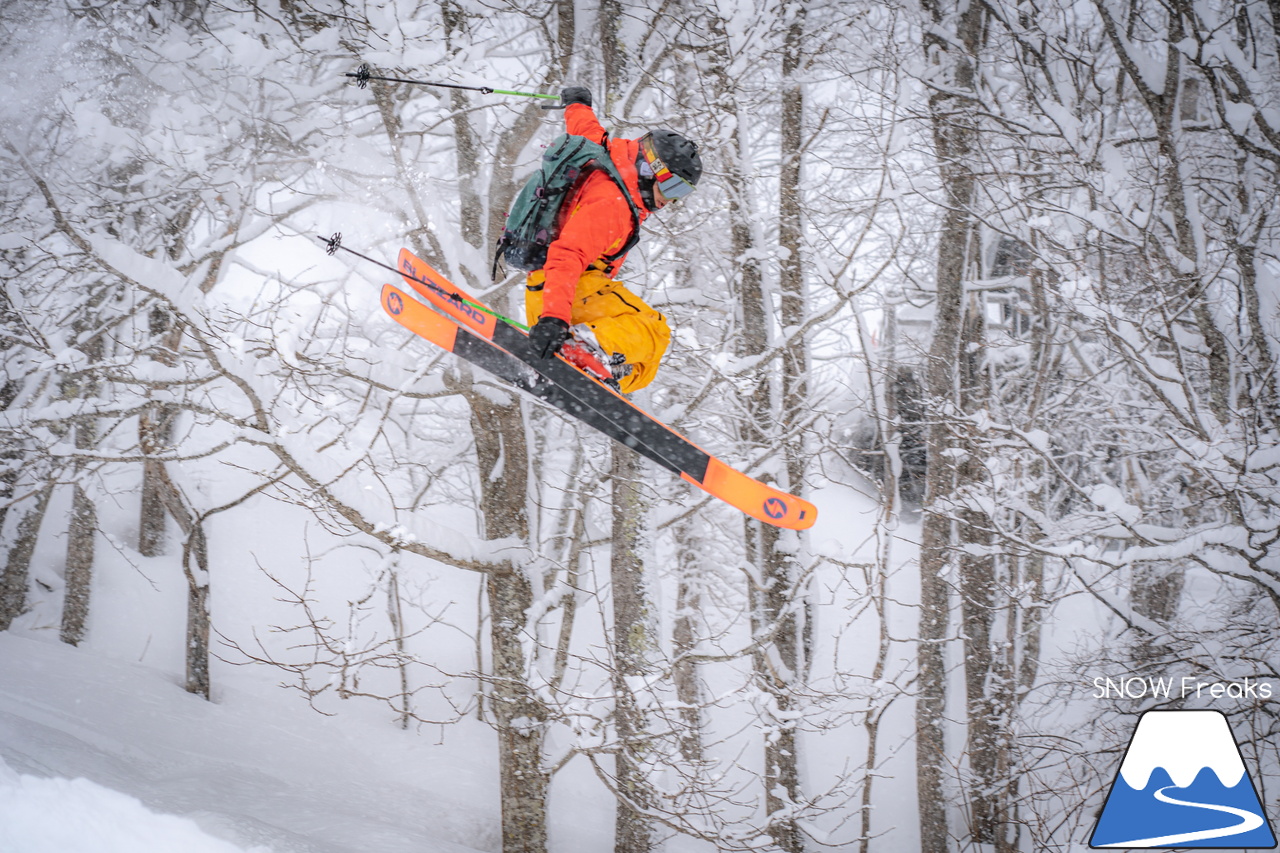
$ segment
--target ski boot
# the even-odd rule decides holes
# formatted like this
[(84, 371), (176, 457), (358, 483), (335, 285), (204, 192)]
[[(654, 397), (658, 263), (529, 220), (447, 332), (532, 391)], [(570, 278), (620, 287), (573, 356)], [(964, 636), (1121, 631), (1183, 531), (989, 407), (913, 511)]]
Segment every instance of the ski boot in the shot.
[(625, 363), (625, 356), (621, 353), (606, 353), (599, 344), (592, 329), (583, 323), (571, 328), (571, 338), (562, 345), (559, 354), (567, 361), (579, 369), (604, 383), (616, 392), (620, 392), (619, 380), (631, 373), (631, 365)]

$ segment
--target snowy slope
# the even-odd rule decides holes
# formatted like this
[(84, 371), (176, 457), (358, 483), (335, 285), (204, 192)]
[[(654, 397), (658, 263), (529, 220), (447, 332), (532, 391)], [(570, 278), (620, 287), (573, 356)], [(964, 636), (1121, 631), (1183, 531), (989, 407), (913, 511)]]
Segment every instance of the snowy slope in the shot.
[[(115, 853), (121, 851), (204, 853), (369, 853), (491, 851), (500, 850), (496, 754), (492, 729), (470, 718), (443, 726), (400, 730), (386, 707), (366, 701), (327, 702), (334, 718), (316, 712), (294, 691), (280, 689), (281, 671), (214, 662), (214, 702), (207, 702), (181, 689), (182, 575), (164, 566), (165, 557), (146, 559), (123, 547), (103, 550), (89, 638), (77, 649), (56, 642), (56, 626), (29, 613), (15, 631), (0, 633), (0, 828), (0, 853)], [(290, 511), (273, 505), (226, 530), (217, 554), (219, 631), (238, 639), (272, 635), (268, 626), (291, 623), (257, 565), (288, 566)], [(550, 795), (552, 848), (559, 850), (609, 849), (612, 845), (613, 801), (584, 762), (577, 761), (557, 773)], [(816, 553), (845, 561), (859, 558), (874, 509), (867, 497), (833, 486), (816, 491), (828, 513), (812, 531)], [(837, 736), (832, 749), (816, 751), (808, 766), (815, 779), (835, 778), (850, 756), (865, 752), (856, 728)], [(913, 803), (909, 767), (888, 758), (878, 790), (893, 802)], [(330, 584), (349, 581), (351, 598), (364, 594), (365, 576), (353, 565), (317, 564)], [(910, 738), (910, 717), (891, 714), (881, 734), (886, 755)], [(876, 820), (910, 847), (915, 823), (895, 809), (883, 809)], [(876, 640), (857, 631), (839, 630), (841, 654), (862, 659)], [(428, 589), (433, 599), (458, 600), (475, 595), (470, 586), (454, 589), (444, 572)], [(688, 838), (668, 842), (672, 851), (711, 849)], [(126, 530), (129, 518), (104, 511), (103, 524)], [(55, 566), (59, 555), (41, 548), (39, 566)], [(50, 586), (58, 580), (52, 569), (40, 569)], [(450, 650), (437, 644), (429, 652), (441, 659)], [(894, 589), (897, 598), (911, 600), (910, 588)], [(417, 566), (418, 583), (434, 573)]]
[[(136, 799), (83, 779), (47, 778), (16, 774), (0, 761), (0, 850), (24, 853), (63, 853), (67, 851), (91, 851), (95, 853), (133, 853), (137, 851), (182, 851), (186, 853), (233, 853), (244, 850), (206, 834), (192, 820), (151, 812)], [(262, 853), (268, 848), (254, 847), (247, 853)]]
[[(492, 774), (485, 761), (471, 768), (451, 757), (448, 775), (433, 758), (431, 737), (320, 716), (284, 693), (273, 699), (228, 693), (212, 704), (186, 693), (168, 677), (141, 666), (100, 657), (68, 647), (0, 633), (0, 760), (0, 825), (0, 853), (38, 853), (55, 849), (91, 853), (121, 850), (278, 853), (344, 853), (350, 851), (453, 853), (495, 849), (491, 816), (471, 804), (488, 799), (467, 795), (485, 791)], [(49, 820), (48, 809), (56, 809), (58, 820)], [(75, 847), (56, 845), (71, 838)], [(191, 819), (164, 818), (151, 812)]]

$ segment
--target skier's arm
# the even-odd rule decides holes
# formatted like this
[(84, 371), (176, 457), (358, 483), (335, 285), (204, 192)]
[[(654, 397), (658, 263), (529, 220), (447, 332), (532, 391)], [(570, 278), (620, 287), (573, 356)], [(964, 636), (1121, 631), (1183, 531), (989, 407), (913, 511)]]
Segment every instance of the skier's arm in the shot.
[(564, 112), (567, 133), (585, 137), (599, 144), (607, 144), (607, 135), (605, 129), (600, 123), (591, 107), (581, 103), (568, 104)]
[[(569, 322), (577, 282), (589, 265), (601, 258), (619, 250), (630, 233), (630, 220), (621, 222), (618, 203), (625, 207), (626, 203), (610, 180), (598, 174), (590, 178), (572, 201), (573, 207), (565, 218), (557, 238), (549, 247), (544, 269), (543, 317), (553, 317)], [(607, 134), (591, 108), (591, 93), (583, 87), (566, 87), (560, 95), (567, 105), (564, 113), (567, 133), (580, 136), (602, 145), (608, 145)]]

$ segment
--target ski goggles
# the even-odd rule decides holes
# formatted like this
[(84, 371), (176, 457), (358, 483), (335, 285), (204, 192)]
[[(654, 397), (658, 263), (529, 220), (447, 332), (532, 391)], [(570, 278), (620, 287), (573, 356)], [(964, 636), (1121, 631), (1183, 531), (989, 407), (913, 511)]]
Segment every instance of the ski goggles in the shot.
[(651, 136), (647, 134), (639, 140), (642, 155), (641, 170), (642, 176), (653, 178), (658, 188), (666, 199), (673, 201), (687, 196), (694, 192), (695, 186), (671, 171), (658, 155)]

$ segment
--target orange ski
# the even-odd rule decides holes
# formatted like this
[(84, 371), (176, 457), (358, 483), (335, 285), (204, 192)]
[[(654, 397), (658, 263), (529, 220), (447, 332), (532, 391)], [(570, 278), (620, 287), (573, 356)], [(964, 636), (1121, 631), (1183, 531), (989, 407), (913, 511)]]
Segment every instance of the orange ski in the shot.
[(398, 258), (402, 277), (440, 313), (436, 313), (391, 285), (383, 286), (382, 307), (406, 328), (525, 390), (637, 452), (753, 518), (781, 528), (801, 530), (811, 527), (818, 517), (815, 505), (754, 479), (722, 462), (602, 383), (559, 358), (543, 359), (533, 352), (526, 334), (499, 318), (405, 249)]

